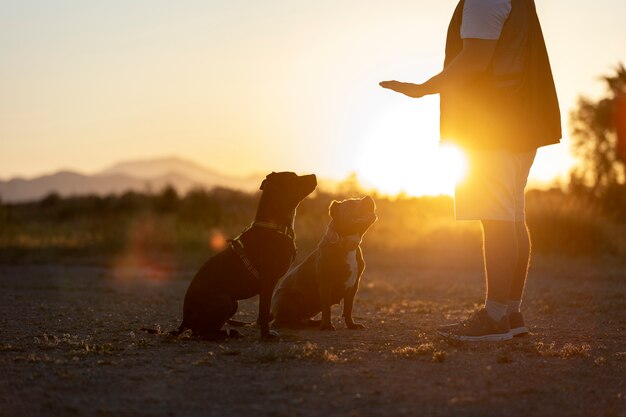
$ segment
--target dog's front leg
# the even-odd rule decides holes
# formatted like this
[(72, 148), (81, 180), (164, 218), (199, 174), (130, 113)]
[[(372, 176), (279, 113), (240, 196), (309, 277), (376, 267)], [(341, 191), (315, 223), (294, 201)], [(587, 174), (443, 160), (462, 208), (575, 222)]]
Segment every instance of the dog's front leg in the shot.
[(357, 274), (357, 278), (354, 285), (346, 291), (344, 298), (343, 316), (347, 327), (350, 329), (362, 329), (366, 327), (362, 324), (353, 322), (352, 314), (354, 299), (359, 287), (360, 279), (365, 268), (365, 264), (360, 246), (357, 251), (357, 268), (358, 266)]
[(355, 296), (358, 289), (358, 281), (353, 287), (348, 289), (344, 298), (343, 316), (346, 324), (347, 328), (352, 329), (362, 329), (366, 327), (362, 324), (353, 322), (352, 313), (353, 305)]
[(322, 317), (320, 327), (321, 330), (336, 330), (331, 321), (331, 305), (330, 301), (331, 297), (331, 291), (330, 282), (322, 278), (319, 287), (319, 292), (321, 305), (321, 309)]
[(269, 324), (270, 310), (271, 300), (273, 289), (266, 285), (262, 285), (260, 290), (258, 323), (261, 329), (261, 337), (265, 339), (274, 339), (279, 337), (279, 334), (275, 331), (269, 329)]

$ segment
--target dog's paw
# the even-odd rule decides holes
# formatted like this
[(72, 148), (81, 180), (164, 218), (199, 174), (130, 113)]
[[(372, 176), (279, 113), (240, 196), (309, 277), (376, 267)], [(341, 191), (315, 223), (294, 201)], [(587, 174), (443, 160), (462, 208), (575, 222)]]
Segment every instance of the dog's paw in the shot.
[(263, 332), (261, 335), (261, 339), (269, 341), (270, 340), (277, 340), (280, 336), (281, 335), (277, 332), (273, 330), (268, 330), (267, 332)]
[(229, 329), (228, 332), (228, 337), (231, 338), (237, 339), (242, 338), (244, 337), (240, 331), (233, 329)]
[(325, 331), (334, 331), (335, 329), (334, 325), (331, 323), (323, 323), (323, 321), (320, 325), (320, 330)]
[(347, 328), (352, 330), (356, 330), (365, 329), (365, 327), (363, 324), (357, 323), (351, 322), (353, 323), (346, 323)]

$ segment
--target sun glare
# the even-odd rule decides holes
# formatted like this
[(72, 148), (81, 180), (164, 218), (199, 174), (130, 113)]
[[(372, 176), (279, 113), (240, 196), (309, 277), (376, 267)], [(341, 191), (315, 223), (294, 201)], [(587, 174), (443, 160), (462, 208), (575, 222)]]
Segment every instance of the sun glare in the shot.
[(462, 178), (466, 170), (466, 161), (460, 149), (449, 146), (439, 146), (438, 117), (435, 106), (425, 106), (417, 108), (404, 105), (393, 108), (368, 124), (365, 134), (366, 139), (361, 148), (357, 166), (358, 173), (365, 186), (372, 186), (383, 193), (392, 195), (402, 193), (413, 196), (453, 194), (455, 182)]
[(454, 185), (463, 179), (467, 172), (467, 160), (465, 155), (461, 149), (452, 145), (445, 145), (440, 147), (438, 157), (442, 166), (446, 166), (448, 171), (447, 175)]

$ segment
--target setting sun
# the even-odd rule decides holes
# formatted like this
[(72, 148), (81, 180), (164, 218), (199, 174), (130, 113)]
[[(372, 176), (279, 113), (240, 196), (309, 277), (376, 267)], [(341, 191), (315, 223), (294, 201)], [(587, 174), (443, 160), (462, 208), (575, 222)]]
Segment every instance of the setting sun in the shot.
[(409, 105), (405, 102), (391, 108), (386, 112), (370, 121), (367, 134), (357, 161), (357, 171), (366, 186), (372, 186), (383, 193), (390, 194), (404, 193), (415, 196), (428, 195), (453, 194), (455, 182), (462, 178), (466, 169), (466, 161), (461, 151), (457, 148), (439, 145), (438, 118), (434, 106), (425, 105), (418, 108)]

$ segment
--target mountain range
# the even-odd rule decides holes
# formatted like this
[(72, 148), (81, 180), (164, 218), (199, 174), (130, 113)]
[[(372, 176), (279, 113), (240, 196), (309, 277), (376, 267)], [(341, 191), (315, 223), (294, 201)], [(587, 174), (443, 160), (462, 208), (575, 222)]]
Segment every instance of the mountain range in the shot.
[(113, 193), (118, 194), (131, 190), (141, 192), (151, 191), (157, 192), (169, 185), (173, 186), (179, 193), (183, 194), (194, 188), (200, 187), (208, 189), (219, 187), (228, 188), (251, 192), (257, 190), (264, 175), (260, 174), (243, 177), (236, 177), (224, 175), (188, 160), (176, 157), (168, 157), (155, 159), (128, 161), (118, 163), (94, 175), (89, 175), (66, 170), (29, 179), (21, 178), (15, 178), (0, 182), (0, 197), (3, 202), (20, 202), (38, 200), (53, 192), (63, 196), (94, 194), (104, 195)]

